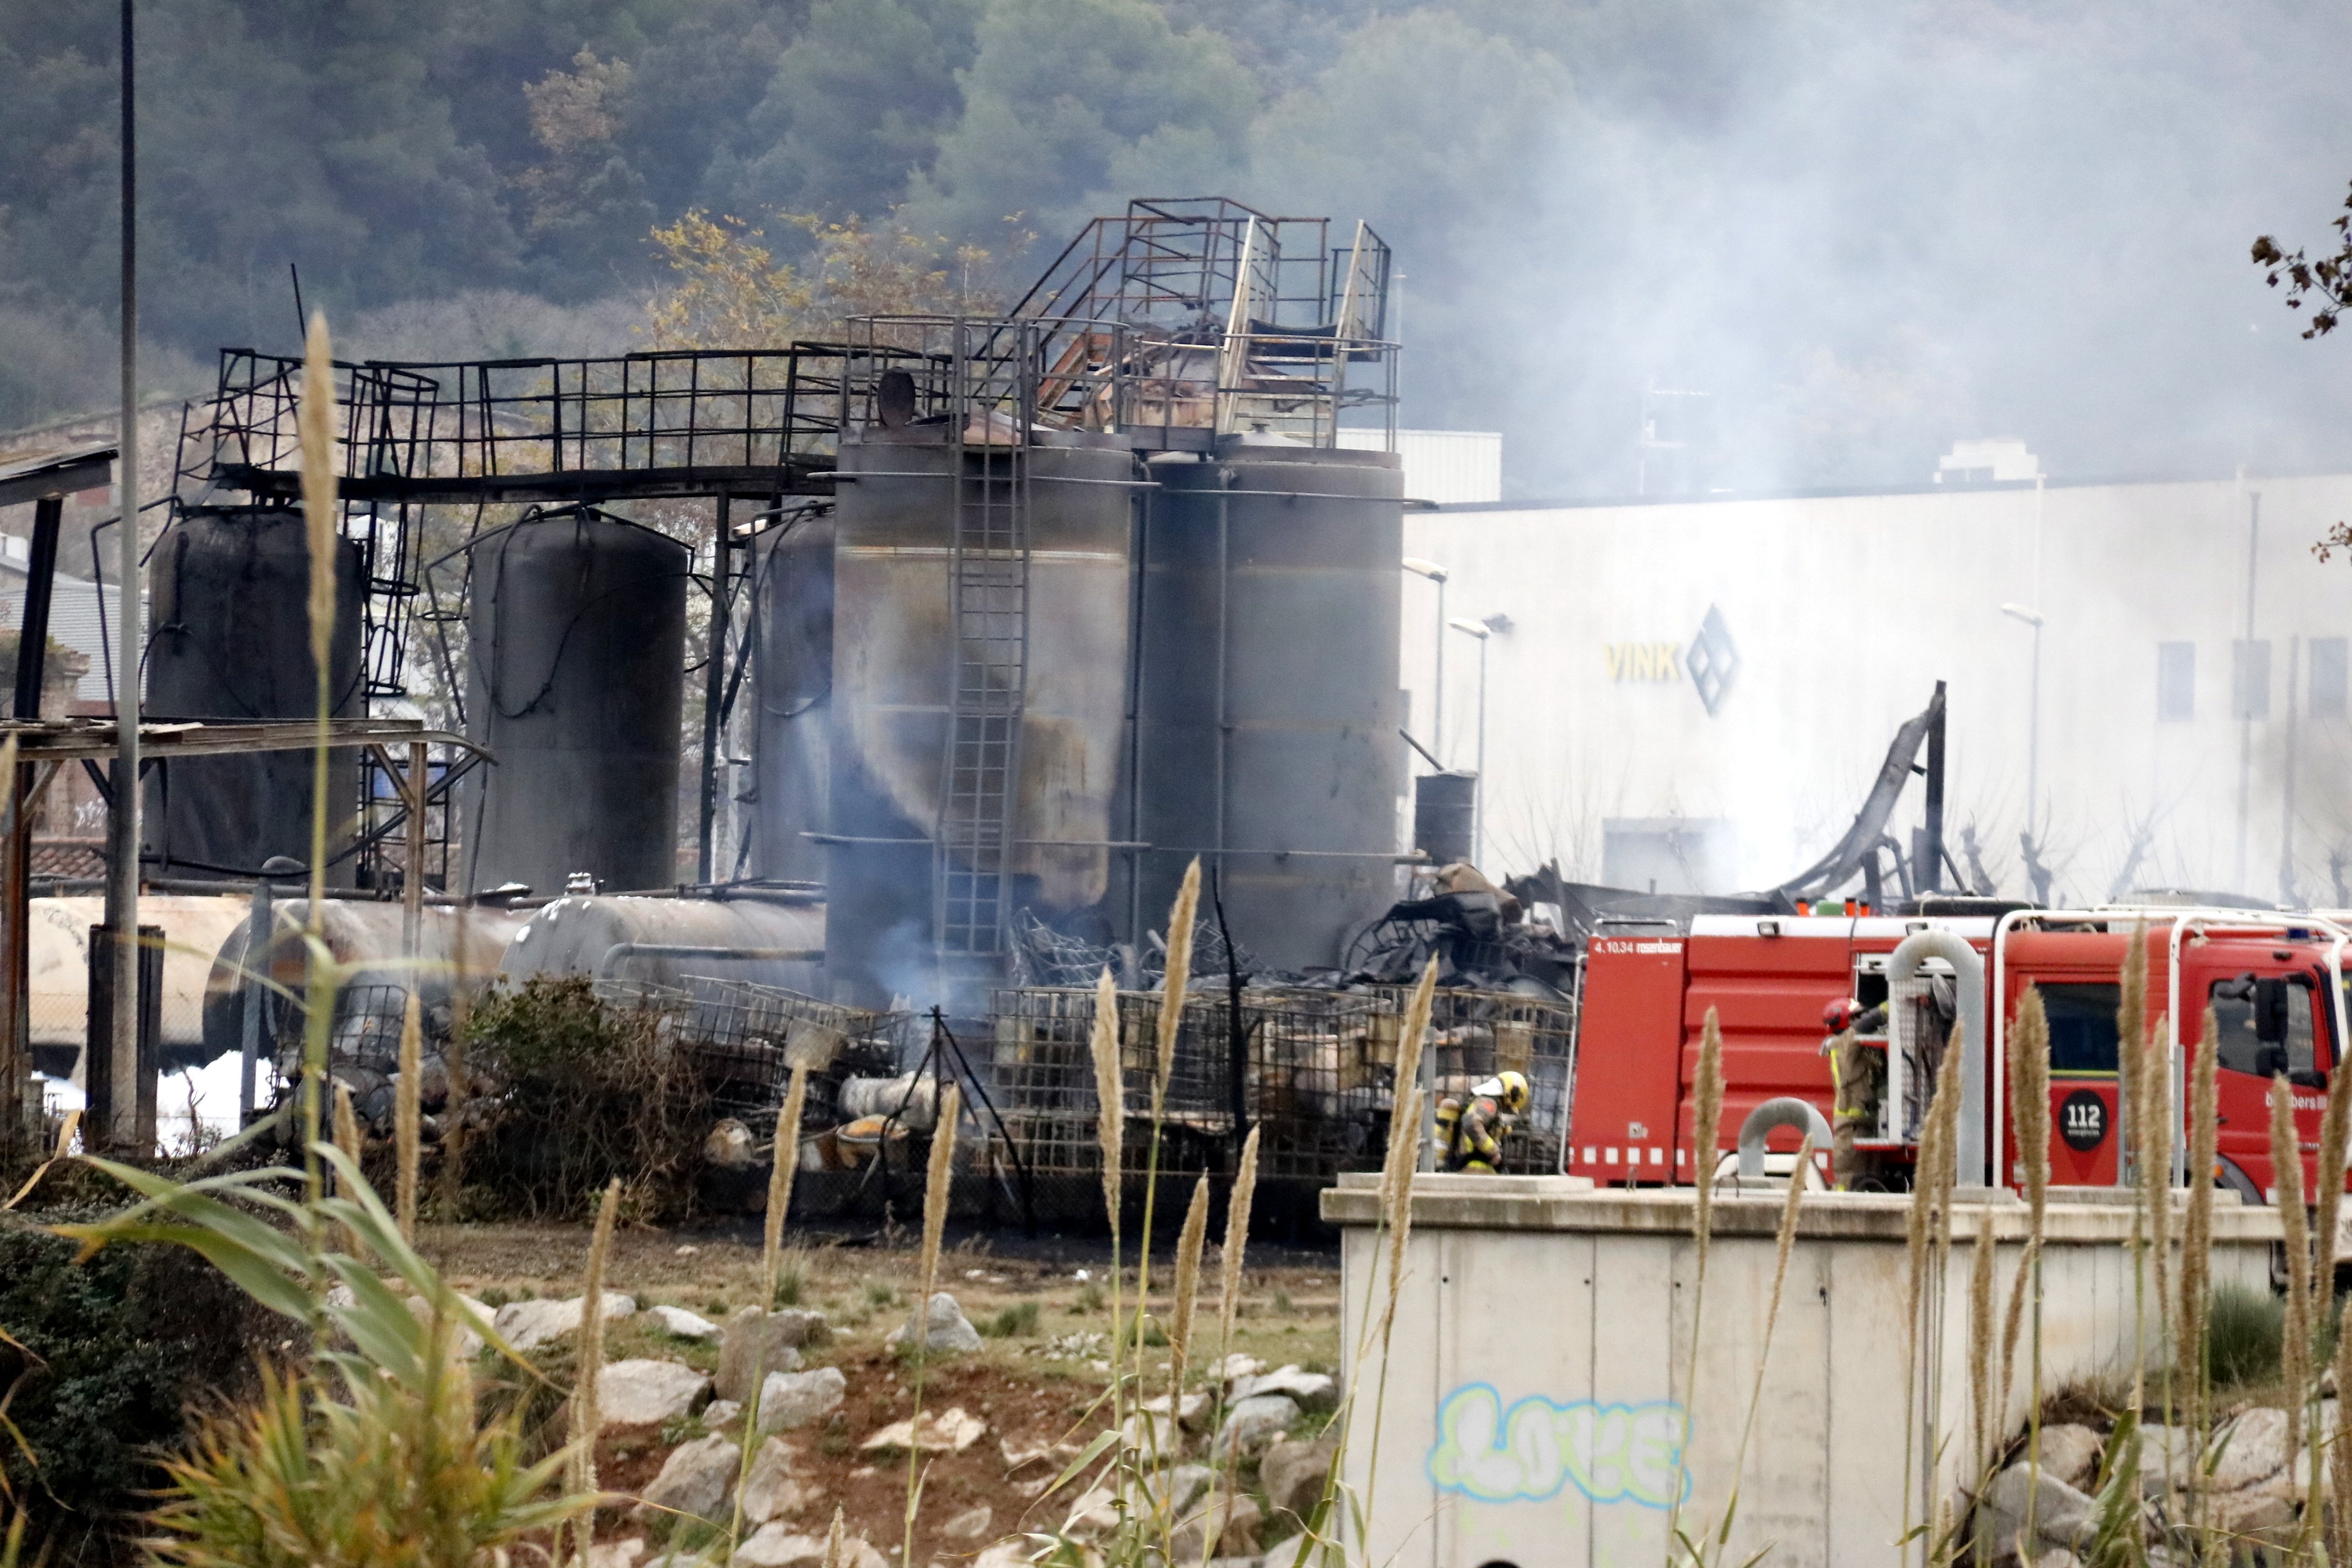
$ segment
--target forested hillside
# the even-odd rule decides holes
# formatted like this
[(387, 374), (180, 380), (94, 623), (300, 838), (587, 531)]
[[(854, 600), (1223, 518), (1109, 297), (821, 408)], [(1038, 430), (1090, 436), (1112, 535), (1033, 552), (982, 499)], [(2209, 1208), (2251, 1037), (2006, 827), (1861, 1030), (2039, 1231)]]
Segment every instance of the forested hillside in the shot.
[[(2102, 6), (1967, 0), (151, 0), (142, 7), (144, 307), (158, 384), (201, 384), (216, 346), (293, 342), (289, 262), (352, 350), (402, 355), (617, 350), (644, 343), (647, 304), (670, 276), (649, 232), (698, 208), (762, 223), (780, 244), (804, 232), (773, 215), (858, 216), (945, 255), (962, 246), (999, 289), (1033, 270), (1076, 222), (1137, 194), (1223, 193), (1288, 211), (1368, 216), (1400, 250), (1409, 422), (1506, 430), (1515, 489), (1547, 495), (1630, 490), (1643, 389), (1657, 384), (1717, 395), (1716, 483), (1745, 487), (1919, 481), (1957, 436), (2022, 435), (2059, 475), (2304, 467), (2352, 460), (2341, 352), (2301, 342), (2244, 257), (2256, 231), (2317, 239), (2352, 163), (2332, 125), (2352, 11), (2271, 4)], [(0, 5), (0, 427), (106, 403), (115, 274), (114, 6), (82, 1)]]

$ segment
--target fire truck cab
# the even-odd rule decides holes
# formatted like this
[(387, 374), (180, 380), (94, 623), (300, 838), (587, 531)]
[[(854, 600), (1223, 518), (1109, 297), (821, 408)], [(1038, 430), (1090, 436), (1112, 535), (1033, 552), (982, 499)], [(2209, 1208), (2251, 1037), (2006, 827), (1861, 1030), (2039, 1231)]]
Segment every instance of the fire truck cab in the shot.
[[(1833, 1119), (1838, 1097), (1827, 1042), (1838, 1019), (1853, 1018), (1863, 1068), (1845, 1099), (1858, 1110), (1854, 1185), (1874, 1191), (1907, 1189), (1936, 1073), (1958, 1020), (1979, 1018), (1963, 1148), (1983, 1152), (1961, 1184), (2022, 1181), (2007, 1107), (2006, 1042), (2026, 987), (2039, 986), (2051, 1026), (2051, 1180), (2060, 1185), (2107, 1185), (2132, 1179), (2120, 1148), (2118, 1074), (2121, 969), (2136, 928), (2147, 946), (2146, 1017), (2167, 1043), (2176, 1118), (2185, 1121), (2189, 1068), (2210, 1008), (2219, 1043), (2218, 1180), (2258, 1203), (2273, 1191), (2267, 1097), (2273, 1074), (2290, 1078), (2308, 1190), (2330, 1074), (2346, 1055), (2345, 930), (2325, 917), (2162, 907), (2063, 912), (2020, 909), (1993, 917), (1700, 916), (1688, 930), (1597, 936), (1587, 951), (1566, 1170), (1610, 1185), (1687, 1184), (1695, 1180), (1694, 1091), (1706, 1013), (1717, 1014), (1726, 1089), (1715, 1161), (1737, 1147), (1741, 1121), (1762, 1101), (1793, 1096)], [(1799, 1134), (1784, 1127), (1769, 1138), (1783, 1169)], [(2175, 1132), (2173, 1181), (2185, 1182), (2186, 1132)]]

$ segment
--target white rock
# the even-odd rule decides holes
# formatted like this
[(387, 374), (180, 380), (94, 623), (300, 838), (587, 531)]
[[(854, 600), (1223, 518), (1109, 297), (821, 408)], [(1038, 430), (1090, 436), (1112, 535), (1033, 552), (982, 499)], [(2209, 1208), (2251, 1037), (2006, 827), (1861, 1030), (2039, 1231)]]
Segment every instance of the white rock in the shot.
[[(486, 1303), (457, 1292), (457, 1313), (451, 1342), (451, 1353), (458, 1359), (469, 1360), (480, 1352), (486, 1343), (483, 1331), (493, 1321), (494, 1314)], [(432, 1311), (431, 1305), (424, 1297), (412, 1295), (404, 1299), (410, 1313), (421, 1323), (429, 1323)]]
[(1206, 1557), (1255, 1555), (1258, 1548), (1257, 1532), (1263, 1521), (1263, 1510), (1252, 1495), (1226, 1490), (1209, 1498), (1174, 1530), (1171, 1544), (1176, 1563), (1196, 1563)]
[(1145, 1457), (1145, 1463), (1181, 1457), (1184, 1446), (1182, 1429), (1163, 1411), (1156, 1413), (1138, 1413), (1128, 1417), (1121, 1426), (1121, 1436), (1124, 1446)]
[(800, 1347), (823, 1341), (828, 1330), (823, 1311), (793, 1309), (763, 1313), (757, 1307), (745, 1307), (733, 1313), (724, 1329), (718, 1371), (714, 1382), (719, 1397), (748, 1402), (757, 1380), (768, 1373), (798, 1370), (802, 1364)]
[(716, 1434), (681, 1445), (670, 1453), (656, 1479), (644, 1491), (632, 1517), (649, 1521), (667, 1515), (682, 1515), (706, 1520), (719, 1520), (732, 1489), (741, 1458), (738, 1445)]
[(2197, 1484), (2202, 1489), (2220, 1492), (2233, 1491), (2271, 1477), (2284, 1468), (2288, 1418), (2284, 1409), (2256, 1406), (2229, 1422), (2216, 1436), (2207, 1456), (2208, 1473), (2198, 1478)]
[(2100, 1436), (2088, 1426), (2069, 1423), (2043, 1426), (2040, 1436), (2040, 1457), (2042, 1472), (2080, 1489), (2088, 1490), (2088, 1483), (2095, 1479), (2101, 1447)]
[(2029, 1495), (2033, 1499), (2034, 1525), (2039, 1545), (2072, 1546), (2089, 1542), (2096, 1530), (2096, 1505), (2091, 1498), (2045, 1472), (2040, 1476), (2037, 1488), (2027, 1466), (2012, 1465), (1994, 1477), (1979, 1506), (1979, 1540), (1990, 1540), (1993, 1556), (2011, 1555), (2023, 1527)]
[(919, 1435), (912, 1419), (891, 1424), (873, 1434), (860, 1445), (862, 1451), (906, 1450), (911, 1447), (926, 1452), (962, 1453), (986, 1432), (986, 1423), (958, 1407), (951, 1407), (942, 1412), (922, 1415)]
[[(1179, 1408), (1179, 1422), (1187, 1430), (1198, 1430), (1211, 1411), (1211, 1399), (1205, 1393), (1194, 1392), (1184, 1394)], [(1170, 1396), (1163, 1394), (1144, 1403), (1140, 1408), (1146, 1413), (1163, 1415), (1170, 1409)]]
[[(792, 1563), (824, 1561), (826, 1550), (826, 1536), (794, 1533), (777, 1521), (763, 1526), (738, 1548), (734, 1562), (755, 1568), (787, 1568)], [(846, 1537), (843, 1543), (842, 1568), (889, 1568), (888, 1561), (880, 1551), (861, 1537)]]
[(1229, 1353), (1220, 1362), (1209, 1369), (1209, 1375), (1229, 1384), (1243, 1378), (1255, 1376), (1265, 1372), (1265, 1364), (1261, 1360), (1238, 1352)]
[(755, 1455), (742, 1488), (741, 1500), (745, 1519), (761, 1525), (785, 1514), (796, 1512), (814, 1497), (814, 1490), (791, 1476), (793, 1452), (782, 1438), (769, 1437)]
[(688, 1310), (672, 1305), (658, 1305), (647, 1310), (664, 1331), (677, 1337), (698, 1342), (715, 1340), (722, 1335), (723, 1330), (718, 1325)]
[(1001, 1541), (983, 1549), (971, 1562), (971, 1568), (1028, 1568), (1032, 1553), (1035, 1549), (1018, 1536)]
[(1155, 1495), (1153, 1500), (1171, 1516), (1180, 1519), (1189, 1515), (1216, 1479), (1216, 1472), (1203, 1465), (1184, 1463), (1146, 1481), (1148, 1489)]
[[(516, 1352), (527, 1351), (561, 1335), (579, 1330), (586, 1303), (583, 1297), (562, 1300), (545, 1299), (510, 1302), (498, 1310), (492, 1326)], [(633, 1297), (609, 1290), (603, 1297), (603, 1316), (606, 1322), (635, 1314), (637, 1308)]]
[(993, 1522), (993, 1510), (989, 1505), (980, 1504), (957, 1514), (941, 1526), (941, 1534), (950, 1540), (961, 1542), (977, 1542), (986, 1536)]
[(824, 1367), (804, 1372), (770, 1373), (761, 1387), (758, 1426), (761, 1434), (804, 1426), (826, 1415), (842, 1404), (845, 1395), (846, 1377), (837, 1367)]
[(1328, 1374), (1306, 1373), (1295, 1363), (1268, 1373), (1235, 1380), (1231, 1397), (1236, 1402), (1261, 1395), (1280, 1394), (1288, 1397), (1302, 1409), (1328, 1409), (1336, 1405), (1338, 1395), (1337, 1382)]
[(1063, 1527), (1063, 1533), (1082, 1539), (1100, 1535), (1117, 1528), (1120, 1517), (1114, 1494), (1107, 1489), (1097, 1487), (1080, 1496), (1072, 1506)]
[(1336, 1430), (1313, 1442), (1277, 1440), (1261, 1455), (1259, 1465), (1260, 1486), (1276, 1516), (1287, 1514), (1302, 1525), (1323, 1496), (1339, 1446)]
[(2298, 1515), (2295, 1504), (2276, 1489), (2256, 1486), (2241, 1491), (2222, 1493), (2206, 1500), (2205, 1522), (2230, 1541), (2240, 1554), (2257, 1545), (2284, 1546), (2292, 1543), (2297, 1530)]
[(1227, 1455), (1254, 1452), (1285, 1435), (1300, 1410), (1290, 1398), (1276, 1394), (1241, 1399), (1231, 1407), (1215, 1440), (1220, 1453)]
[[(929, 1352), (966, 1353), (982, 1350), (982, 1339), (963, 1314), (954, 1296), (942, 1290), (930, 1297), (925, 1314), (926, 1321), (925, 1344)], [(894, 1331), (886, 1341), (886, 1347), (895, 1349), (906, 1342), (911, 1322)]]
[(631, 1537), (617, 1541), (592, 1544), (585, 1554), (584, 1568), (633, 1568), (646, 1555), (648, 1542), (642, 1537)]
[(695, 1369), (677, 1363), (646, 1359), (632, 1359), (608, 1363), (598, 1376), (597, 1404), (600, 1430), (658, 1426), (688, 1413), (709, 1386), (709, 1378)]
[(702, 1409), (701, 1419), (706, 1429), (715, 1431), (730, 1426), (740, 1416), (742, 1406), (739, 1402), (728, 1400), (715, 1400)]

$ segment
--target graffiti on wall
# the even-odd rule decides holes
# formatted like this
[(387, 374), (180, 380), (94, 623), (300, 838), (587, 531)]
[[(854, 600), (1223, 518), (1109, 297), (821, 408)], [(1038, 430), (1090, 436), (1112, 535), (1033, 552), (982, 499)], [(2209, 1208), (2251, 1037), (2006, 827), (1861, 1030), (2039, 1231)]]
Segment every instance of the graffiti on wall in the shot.
[(1570, 1485), (1596, 1505), (1629, 1501), (1661, 1510), (1680, 1501), (1690, 1485), (1680, 1458), (1689, 1432), (1686, 1412), (1679, 1404), (1658, 1402), (1630, 1405), (1581, 1401), (1561, 1405), (1538, 1395), (1519, 1399), (1506, 1408), (1496, 1388), (1475, 1383), (1455, 1389), (1439, 1405), (1437, 1439), (1430, 1453), (1427, 1468), (1435, 1486), (1487, 1502), (1549, 1500)]

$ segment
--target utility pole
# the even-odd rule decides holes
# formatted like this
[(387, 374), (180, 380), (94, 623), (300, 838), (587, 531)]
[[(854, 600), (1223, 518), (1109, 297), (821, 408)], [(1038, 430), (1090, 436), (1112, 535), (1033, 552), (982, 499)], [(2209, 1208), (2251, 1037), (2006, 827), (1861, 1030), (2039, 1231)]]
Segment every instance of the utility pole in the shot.
[(135, 70), (134, 0), (121, 0), (120, 253), (121, 400), (118, 531), (119, 659), (114, 705), (119, 741), (113, 770), (109, 875), (104, 918), (115, 943), (111, 979), (111, 1101), (108, 1126), (94, 1130), (100, 1140), (142, 1158), (153, 1150), (135, 1146), (140, 1129), (138, 895), (141, 870), (139, 686), (142, 645), (138, 587), (141, 563), (137, 338)]

